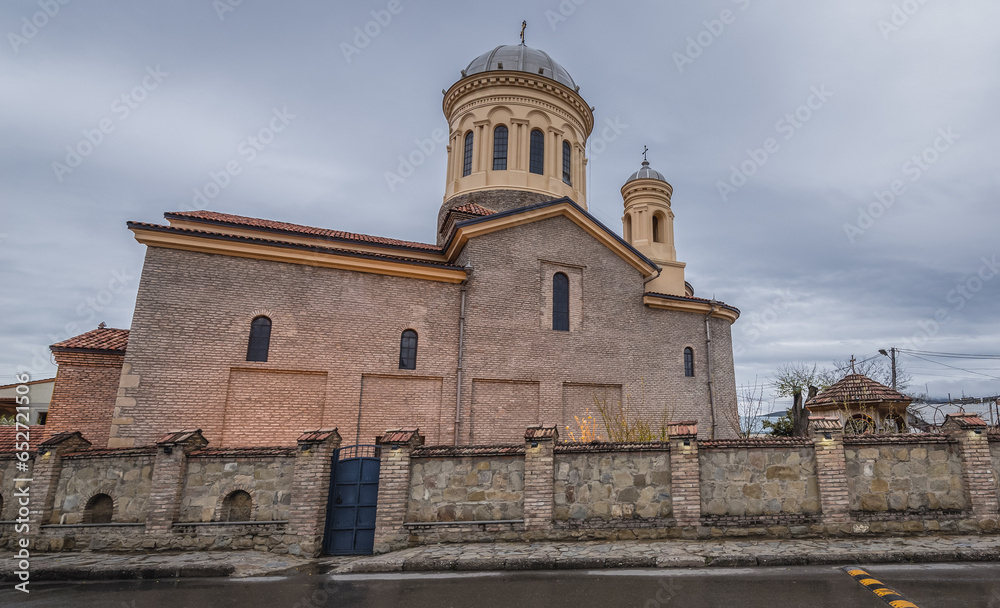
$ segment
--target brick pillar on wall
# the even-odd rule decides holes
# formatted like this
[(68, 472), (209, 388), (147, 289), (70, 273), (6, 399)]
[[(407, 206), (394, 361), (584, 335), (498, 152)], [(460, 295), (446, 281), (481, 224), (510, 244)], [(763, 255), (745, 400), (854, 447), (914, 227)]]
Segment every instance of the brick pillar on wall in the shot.
[[(91, 443), (79, 432), (60, 432), (50, 437), (39, 445), (32, 470), (29, 494), (33, 503), (33, 509), (40, 509), (42, 514), (38, 522), (42, 524), (52, 523), (54, 505), (62, 467), (62, 458), (65, 454), (90, 447)], [(39, 531), (37, 527), (30, 531), (34, 535)]]
[(162, 437), (157, 443), (157, 448), (152, 475), (145, 530), (146, 534), (168, 534), (178, 512), (180, 495), (187, 466), (187, 454), (208, 445), (208, 441), (202, 436), (201, 429), (172, 432)]
[(413, 449), (422, 444), (423, 440), (417, 428), (388, 431), (382, 436), (377, 438), (377, 442), (381, 447), (381, 457), (374, 548), (375, 553), (384, 553), (401, 547), (405, 544), (408, 534), (403, 525), (405, 518), (409, 493), (410, 459)]
[(810, 416), (808, 420), (808, 433), (813, 442), (815, 454), (822, 522), (826, 524), (847, 523), (850, 519), (850, 502), (846, 470), (846, 463), (843, 439), (843, 424), (838, 417)]
[(701, 518), (700, 469), (698, 443), (698, 429), (696, 420), (669, 425), (670, 462), (672, 506), (674, 517), (678, 526), (696, 526), (700, 524)]
[(987, 423), (976, 415), (956, 413), (947, 416), (941, 429), (951, 437), (958, 440), (963, 470), (963, 479), (971, 510), (976, 518), (998, 518), (998, 502), (995, 478), (987, 432)]
[(555, 475), (554, 464), (554, 449), (558, 436), (557, 428), (553, 426), (539, 426), (527, 427), (525, 434), (526, 449), (524, 468), (523, 509), (524, 527), (529, 531), (542, 531), (551, 529), (553, 520)]
[(326, 518), (333, 454), (341, 446), (341, 437), (336, 429), (322, 429), (304, 433), (297, 439), (298, 449), (295, 460), (291, 495), (292, 503), (289, 516), (289, 533), (298, 537), (299, 552), (291, 549), (289, 553), (316, 556), (321, 552)]

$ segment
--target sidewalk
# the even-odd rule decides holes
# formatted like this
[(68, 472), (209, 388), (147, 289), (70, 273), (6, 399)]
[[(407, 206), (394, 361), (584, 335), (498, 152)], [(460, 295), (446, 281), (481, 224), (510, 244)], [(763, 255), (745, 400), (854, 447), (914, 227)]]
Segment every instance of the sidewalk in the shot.
[[(1000, 561), (1000, 536), (906, 537), (908, 538), (759, 541), (736, 540), (714, 541), (651, 541), (446, 544), (417, 547), (378, 556), (324, 557), (314, 559), (249, 551), (132, 554), (87, 552), (32, 555), (31, 561), (32, 581), (139, 579), (160, 579), (184, 577), (241, 577), (417, 571), (536, 570), (559, 569), (732, 567), (921, 562)], [(0, 553), (0, 561), (10, 565), (13, 553)], [(4, 580), (14, 581), (11, 568), (4, 568)]]

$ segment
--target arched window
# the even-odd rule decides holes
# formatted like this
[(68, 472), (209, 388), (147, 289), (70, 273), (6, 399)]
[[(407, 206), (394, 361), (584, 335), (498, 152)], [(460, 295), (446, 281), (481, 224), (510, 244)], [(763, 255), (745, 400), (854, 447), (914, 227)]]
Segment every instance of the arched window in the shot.
[(690, 347), (686, 347), (684, 350), (684, 371), (686, 377), (694, 377), (695, 374), (694, 369), (694, 358), (693, 349)]
[(553, 330), (564, 331), (569, 331), (569, 280), (566, 274), (560, 272), (553, 275), (553, 312), (552, 316), (553, 326)]
[(271, 331), (271, 320), (265, 316), (259, 316), (252, 320), (248, 345), (246, 361), (255, 361), (266, 362), (268, 359), (269, 343)]
[(252, 520), (252, 498), (248, 492), (241, 490), (236, 490), (227, 495), (223, 501), (221, 516), (221, 521), (230, 522), (246, 522)]
[(540, 130), (536, 129), (531, 131), (530, 138), (529, 171), (536, 174), (544, 174), (544, 133)]
[(662, 234), (661, 223), (659, 214), (654, 214), (652, 218), (652, 231), (653, 241), (658, 243), (662, 242)]
[(632, 239), (632, 223), (631, 216), (627, 214), (624, 218), (623, 223), (624, 230), (623, 231), (624, 235), (624, 239), (631, 245)]
[(83, 519), (83, 523), (90, 524), (106, 524), (112, 522), (114, 509), (114, 501), (108, 494), (96, 494), (86, 503)]
[(474, 139), (473, 132), (469, 131), (465, 136), (464, 144), (463, 177), (471, 174)]
[(874, 420), (870, 416), (863, 414), (854, 414), (847, 422), (845, 429), (845, 433), (849, 435), (854, 435), (871, 434), (875, 433), (876, 427)]
[(418, 336), (416, 332), (408, 329), (403, 332), (400, 340), (399, 363), (399, 369), (413, 370), (416, 369), (416, 364), (418, 340)]
[(568, 141), (563, 141), (562, 148), (563, 181), (568, 185), (572, 185), (571, 168), (571, 147)]
[(507, 170), (508, 137), (508, 131), (507, 127), (503, 125), (495, 127), (494, 135), (493, 170)]

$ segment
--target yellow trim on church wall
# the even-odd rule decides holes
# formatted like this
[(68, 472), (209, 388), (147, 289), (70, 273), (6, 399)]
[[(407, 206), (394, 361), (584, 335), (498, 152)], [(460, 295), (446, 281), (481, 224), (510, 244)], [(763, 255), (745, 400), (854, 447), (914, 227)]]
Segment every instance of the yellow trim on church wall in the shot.
[[(712, 304), (708, 302), (676, 300), (672, 299), (660, 298), (655, 296), (645, 295), (643, 299), (644, 304), (651, 308), (694, 313), (703, 315), (707, 315), (712, 309)], [(712, 313), (712, 317), (726, 320), (733, 324), (739, 317), (739, 313), (729, 308), (721, 306), (720, 303), (716, 303), (716, 310)]]

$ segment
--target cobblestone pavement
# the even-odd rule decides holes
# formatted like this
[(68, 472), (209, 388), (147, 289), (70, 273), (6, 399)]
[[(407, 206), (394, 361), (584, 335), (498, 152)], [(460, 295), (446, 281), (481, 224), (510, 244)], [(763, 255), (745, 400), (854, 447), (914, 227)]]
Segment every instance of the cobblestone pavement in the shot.
[(1000, 561), (1000, 536), (946, 536), (848, 540), (832, 539), (769, 541), (644, 541), (448, 544), (417, 547), (378, 556), (361, 558), (328, 566), (333, 573), (365, 573), (403, 571), (478, 570), (507, 570), (581, 568), (722, 567), (911, 562)]
[[(372, 573), (406, 571), (588, 569), (609, 568), (676, 568), (773, 566), (832, 564), (979, 561), (1000, 561), (1000, 536), (946, 536), (901, 538), (762, 541), (743, 540), (498, 543), (448, 544), (417, 547), (378, 556), (324, 557), (314, 559), (249, 551), (132, 554), (87, 552), (31, 555), (30, 569), (32, 581), (73, 580), (155, 579), (186, 577), (242, 577), (330, 573)], [(0, 551), (0, 562), (13, 564), (14, 554)], [(14, 581), (13, 569), (5, 569), (4, 579)]]

